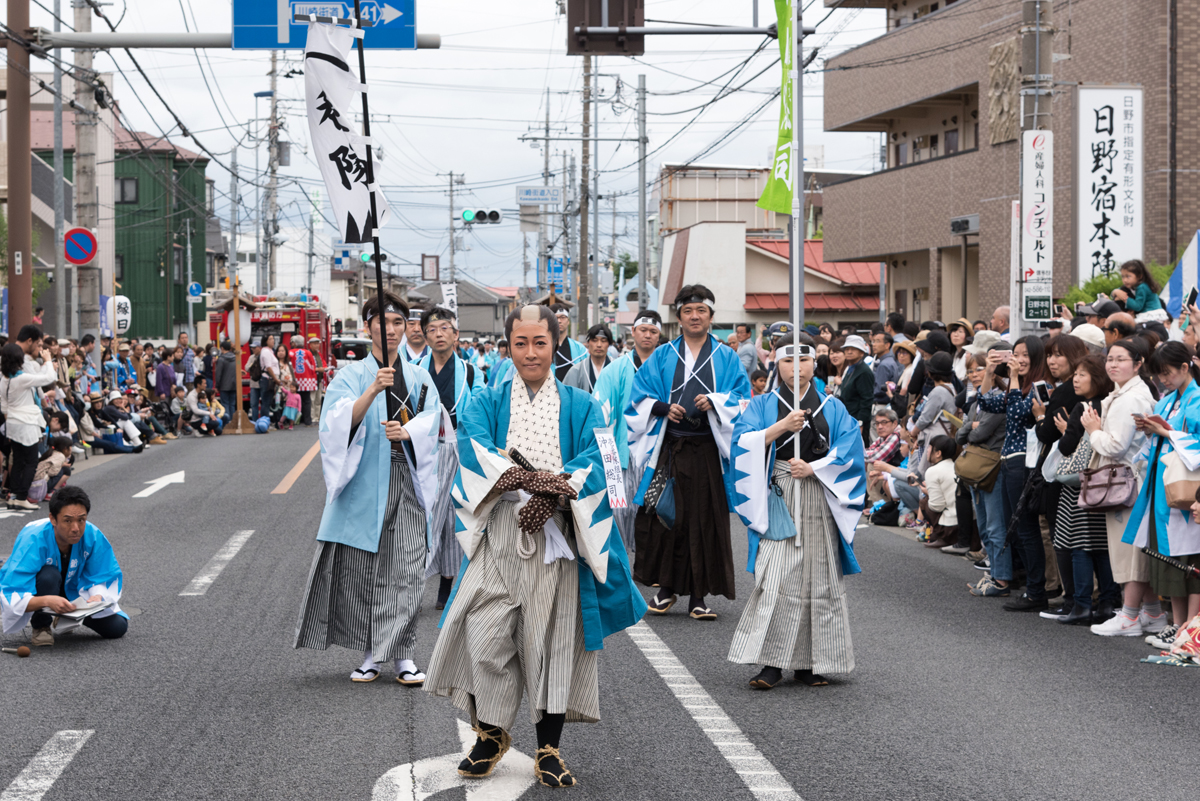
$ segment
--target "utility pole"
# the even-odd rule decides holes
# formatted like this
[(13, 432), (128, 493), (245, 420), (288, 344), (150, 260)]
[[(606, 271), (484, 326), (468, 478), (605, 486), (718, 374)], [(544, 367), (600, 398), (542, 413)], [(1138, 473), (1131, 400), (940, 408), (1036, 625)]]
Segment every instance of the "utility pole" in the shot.
[(454, 223), (455, 219), (454, 208), (454, 173), (450, 171), (449, 176), (449, 279), (452, 283), (456, 281), (454, 260), (455, 252), (455, 244)]
[[(1023, 14), (1022, 37), (1022, 130), (1050, 130), (1052, 119), (1053, 67), (1053, 28), (1052, 23), (1053, 5), (1050, 0), (1024, 0), (1022, 7)], [(1010, 300), (1010, 317), (1014, 330), (1024, 333), (1039, 333), (1035, 323), (1027, 323), (1024, 316), (1024, 281), (1019, 275)], [(1022, 217), (1032, 210), (1021, 208)], [(1018, 174), (1023, 175), (1024, 164)], [(1020, 270), (1024, 275), (1024, 264)]]
[[(239, 200), (238, 187), (237, 160), (238, 148), (235, 143), (231, 153), (230, 220), (229, 252), (227, 258), (227, 274), (230, 288), (234, 289), (235, 293), (239, 290), (237, 278), (238, 270), (238, 245), (237, 241), (238, 233)], [(240, 343), (235, 343), (235, 349), (240, 347)]]
[(311, 198), (312, 207), (310, 215), (309, 228), (308, 251), (308, 263), (306, 289), (306, 294), (313, 294), (315, 227), (317, 216), (319, 212), (319, 190), (314, 189)]
[[(11, 340), (15, 342), (15, 333), (32, 318), (32, 274), (33, 266), (32, 239), (30, 122), (29, 53), (11, 37), (8, 42), (7, 93), (8, 225), (7, 282), (9, 289), (9, 310), (8, 329)], [(21, 36), (29, 26), (29, 0), (8, 0), (8, 25)]]
[(582, 308), (587, 298), (588, 248), (589, 244), (588, 239), (589, 178), (591, 166), (590, 134), (591, 120), (589, 103), (592, 92), (592, 56), (584, 55), (584, 68), (581, 177), (579, 210), (580, 214), (580, 229), (579, 258), (576, 267), (577, 280), (576, 285), (576, 302), (579, 309), (579, 328), (584, 329), (588, 327), (586, 308)]
[[(54, 203), (55, 225), (54, 242), (55, 266), (54, 315), (57, 337), (69, 336), (69, 330), (66, 295), (65, 257), (63, 245), (65, 222), (63, 130), (61, 49), (55, 47), (54, 92)], [(54, 0), (54, 31), (61, 32), (61, 0)]]
[[(565, 243), (565, 251), (568, 255), (575, 252), (575, 209), (577, 205), (574, 195), (578, 187), (575, 179), (576, 171), (575, 155), (571, 152), (569, 166), (564, 171), (564, 181), (566, 185), (564, 193), (567, 212), (564, 216), (564, 225), (566, 230)], [(574, 319), (578, 321), (578, 305), (572, 310)]]
[[(639, 74), (637, 98), (638, 112), (638, 222), (639, 229), (638, 240), (638, 265), (639, 311), (645, 310), (648, 304), (647, 289), (648, 258), (647, 239), (646, 157), (647, 140), (646, 127), (646, 86), (644, 74)], [(757, 27), (757, 3), (755, 9), (755, 22)]]
[[(548, 284), (549, 262), (549, 256), (546, 233), (545, 208), (539, 204), (539, 225), (537, 253), (538, 263), (538, 277), (539, 289), (545, 280)], [(543, 171), (543, 186), (548, 188), (550, 175), (549, 171), (550, 149), (549, 140), (550, 120), (550, 97), (548, 86), (545, 93), (545, 121), (543, 145), (544, 166)]]
[[(93, 230), (99, 228), (99, 210), (96, 162), (98, 145), (95, 93), (90, 86), (77, 78), (75, 82), (76, 102), (86, 110), (75, 114), (76, 138), (74, 170), (76, 209), (76, 225)], [(76, 267), (80, 334), (99, 334), (100, 293), (101, 276), (98, 266)], [(73, 0), (74, 14), (74, 26), (77, 32), (91, 32), (93, 9), (86, 0)], [(78, 47), (75, 51), (75, 62), (77, 75), (86, 79), (93, 74), (94, 51)], [(10, 185), (12, 164), (10, 157)]]
[(601, 317), (599, 307), (599, 263), (600, 259), (599, 242), (599, 216), (600, 204), (599, 175), (599, 129), (600, 125), (599, 112), (599, 55), (593, 58), (593, 79), (592, 90), (593, 112), (592, 129), (593, 141), (592, 160), (593, 166), (592, 170), (594, 191), (592, 197), (592, 261), (590, 269), (590, 294), (588, 295), (591, 312), (588, 316), (588, 326), (600, 321)]
[(523, 233), (523, 288), (527, 291), (529, 287), (528, 278), (529, 267), (528, 248), (528, 235)]
[(278, 145), (279, 138), (278, 133), (279, 122), (277, 112), (277, 51), (272, 50), (271, 55), (270, 84), (271, 93), (268, 162), (269, 175), (268, 194), (268, 227), (269, 233), (267, 244), (269, 251), (269, 265), (266, 277), (267, 290), (263, 294), (268, 294), (277, 284), (277, 249), (274, 237), (278, 230), (278, 197), (277, 193), (278, 183), (279, 150)]
[[(192, 274), (192, 218), (189, 214), (185, 219), (186, 243), (185, 256), (187, 267), (185, 274), (187, 278), (187, 284), (190, 285)], [(188, 310), (188, 332), (189, 340), (194, 343), (196, 339), (194, 328), (194, 303), (189, 298), (187, 302)], [(110, 321), (111, 326), (114, 321)]]

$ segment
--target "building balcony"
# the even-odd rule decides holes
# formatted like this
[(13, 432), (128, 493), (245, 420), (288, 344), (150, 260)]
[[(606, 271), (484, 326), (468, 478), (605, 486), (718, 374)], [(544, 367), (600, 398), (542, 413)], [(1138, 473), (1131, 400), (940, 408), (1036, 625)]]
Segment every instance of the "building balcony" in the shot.
[(892, 254), (958, 244), (950, 229), (950, 218), (979, 212), (978, 178), (982, 154), (976, 149), (962, 152), (827, 185), (824, 189), (825, 216), (824, 231), (825, 259), (829, 261), (882, 261)]

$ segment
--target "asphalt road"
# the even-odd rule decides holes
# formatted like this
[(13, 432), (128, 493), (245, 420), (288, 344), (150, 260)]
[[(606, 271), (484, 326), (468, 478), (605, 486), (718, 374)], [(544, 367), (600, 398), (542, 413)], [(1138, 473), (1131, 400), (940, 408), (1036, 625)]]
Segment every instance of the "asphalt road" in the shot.
[[(543, 797), (551, 791), (529, 784), (528, 764), (511, 752), (495, 777), (462, 790), (451, 771), (462, 752), (457, 711), (447, 702), (384, 680), (362, 686), (348, 680), (360, 656), (343, 650), (292, 650), (293, 629), (325, 494), (318, 457), (283, 496), (270, 492), (315, 442), (314, 431), (178, 442), (92, 466), (77, 477), (95, 502), (90, 518), (111, 539), (126, 576), (124, 605), (138, 610), (123, 641), (103, 642), (89, 632), (64, 635), (26, 660), (0, 655), (1, 799), (411, 799), (445, 787), (437, 799)], [(923, 548), (896, 530), (859, 530), (856, 549), (865, 573), (848, 581), (857, 670), (826, 688), (810, 688), (788, 681), (769, 693), (747, 688), (756, 668), (728, 663), (724, 658), (752, 577), (739, 573), (738, 601), (712, 600), (716, 623), (693, 622), (680, 610), (646, 621), (654, 635), (621, 633), (609, 639), (600, 660), (602, 723), (566, 727), (563, 753), (581, 783), (571, 798), (705, 801), (756, 798), (851, 799), (1191, 799), (1198, 671), (1139, 664), (1151, 649), (1139, 640), (1113, 640), (1002, 609), (1000, 600), (970, 598), (965, 583), (979, 576), (966, 561)], [(180, 595), (232, 537), (254, 531), (202, 595)], [(436, 640), (435, 583), (428, 585), (418, 646), (423, 666)], [(0, 515), (0, 554), (7, 554), (20, 527), (39, 515)], [(186, 483), (167, 486), (149, 498), (131, 498), (153, 480), (183, 469)], [(514, 751), (534, 752), (533, 728), (525, 717), (514, 729)], [(745, 539), (735, 526), (735, 560), (744, 565)], [(8, 647), (28, 641), (28, 630), (1, 638)], [(766, 761), (737, 756), (756, 749)]]

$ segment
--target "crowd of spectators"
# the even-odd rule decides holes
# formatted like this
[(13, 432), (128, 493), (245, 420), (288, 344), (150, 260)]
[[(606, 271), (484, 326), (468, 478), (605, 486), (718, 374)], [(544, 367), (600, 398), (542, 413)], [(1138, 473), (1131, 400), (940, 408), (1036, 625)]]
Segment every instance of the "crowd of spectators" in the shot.
[[(1010, 329), (1010, 308), (998, 307), (990, 320), (911, 321), (894, 312), (867, 331), (808, 325), (818, 353), (814, 382), (826, 393), (839, 397), (862, 428), (868, 471), (868, 513), (875, 524), (908, 527), (925, 547), (968, 559), (981, 573), (966, 589), (984, 603), (997, 598), (1007, 611), (1032, 613), (1064, 625), (1086, 625), (1099, 636), (1143, 636), (1154, 648), (1169, 649), (1200, 609), (1200, 545), (1200, 311), (1192, 304), (1175, 320), (1166, 315), (1156, 285), (1140, 261), (1121, 265), (1123, 288), (1071, 309), (1058, 306), (1058, 317), (1023, 337)], [(788, 323), (776, 323), (757, 347), (743, 348), (750, 326), (740, 327), (728, 344), (740, 353), (757, 393), (770, 377), (773, 339), (792, 330)]]

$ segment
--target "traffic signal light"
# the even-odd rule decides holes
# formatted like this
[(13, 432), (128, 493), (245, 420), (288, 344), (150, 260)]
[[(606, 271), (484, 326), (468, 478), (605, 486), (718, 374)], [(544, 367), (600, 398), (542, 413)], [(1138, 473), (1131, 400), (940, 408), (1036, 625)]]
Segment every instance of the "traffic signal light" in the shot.
[(462, 212), (462, 219), (465, 224), (497, 224), (501, 222), (503, 218), (502, 212), (494, 209), (467, 209)]
[[(360, 259), (363, 263), (370, 264), (374, 264), (374, 254), (370, 251), (363, 251), (360, 255)], [(388, 257), (386, 253), (380, 253), (380, 262), (386, 262)]]

